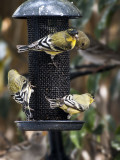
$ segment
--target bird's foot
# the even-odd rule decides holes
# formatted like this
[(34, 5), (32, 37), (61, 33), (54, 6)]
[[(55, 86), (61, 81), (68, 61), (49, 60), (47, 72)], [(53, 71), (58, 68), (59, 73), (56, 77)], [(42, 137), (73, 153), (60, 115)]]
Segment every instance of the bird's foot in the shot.
[(53, 65), (57, 68), (58, 68), (57, 64), (53, 61), (52, 63), (48, 63), (48, 65)]
[(32, 110), (33, 111), (35, 110), (29, 107), (30, 112)]
[(31, 88), (35, 88), (37, 86), (32, 85), (30, 81), (29, 83)]
[(36, 86), (32, 85), (31, 86), (32, 88), (36, 88)]
[(28, 106), (26, 106), (25, 109), (30, 111), (34, 111), (34, 109), (33, 109)]
[(71, 117), (70, 113), (67, 117), (67, 119), (70, 119)]
[(27, 119), (27, 121), (34, 120), (33, 118), (33, 114), (31, 113), (30, 108), (28, 109), (26, 109), (25, 112)]

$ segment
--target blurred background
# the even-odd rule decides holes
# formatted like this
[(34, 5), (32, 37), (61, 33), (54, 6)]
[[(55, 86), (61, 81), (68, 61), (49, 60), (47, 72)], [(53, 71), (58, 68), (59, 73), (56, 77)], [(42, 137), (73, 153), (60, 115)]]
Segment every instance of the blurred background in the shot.
[[(96, 68), (97, 55), (100, 52), (103, 56), (103, 60), (106, 53), (105, 47), (109, 47), (109, 51), (111, 51), (114, 59), (114, 54), (117, 54), (117, 60), (120, 61), (120, 0), (71, 0), (79, 9), (83, 17), (80, 19), (71, 20), (70, 25), (82, 30), (87, 33), (98, 41), (104, 45), (102, 48), (98, 47), (96, 52), (96, 47), (91, 48), (91, 53), (96, 55), (96, 59), (92, 58), (92, 64), (89, 57), (85, 58), (80, 55), (79, 51), (73, 49), (71, 56), (71, 63), (70, 67), (71, 75), (71, 93), (77, 93), (82, 94), (86, 92), (89, 92), (95, 96), (95, 104), (92, 105), (89, 110), (82, 114), (79, 114), (71, 118), (73, 119), (86, 121), (86, 123), (82, 129), (83, 130), (77, 131), (63, 132), (64, 150), (71, 160), (120, 160), (120, 71), (119, 66), (112, 67), (109, 71), (105, 67), (111, 64), (109, 62), (101, 65), (103, 69), (99, 68), (99, 73)], [(22, 154), (28, 152), (29, 148), (21, 147), (17, 150), (15, 146), (23, 146), (27, 143), (35, 148), (38, 143), (40, 146), (35, 149), (39, 151), (41, 146), (45, 150), (39, 153), (36, 160), (44, 159), (45, 153), (49, 150), (47, 136), (47, 132), (33, 133), (35, 132), (23, 132), (18, 130), (14, 122), (16, 120), (25, 120), (25, 116), (21, 109), (20, 105), (15, 102), (9, 95), (7, 87), (7, 74), (10, 69), (13, 68), (17, 70), (22, 74), (26, 74), (28, 71), (28, 58), (27, 54), (18, 54), (16, 48), (16, 44), (27, 44), (27, 24), (25, 20), (12, 19), (12, 14), (20, 4), (24, 2), (24, 0), (14, 1), (16, 0), (5, 0), (0, 2), (0, 72), (0, 158), (4, 157), (4, 160), (20, 160), (18, 159), (26, 160), (29, 158), (21, 158), (19, 154)], [(13, 148), (11, 152), (16, 153), (11, 159), (7, 150)], [(42, 140), (44, 136), (45, 141), (36, 141), (36, 145), (32, 142), (37, 138)], [(29, 159), (29, 160), (36, 159), (35, 158)], [(99, 62), (97, 64), (99, 67)]]

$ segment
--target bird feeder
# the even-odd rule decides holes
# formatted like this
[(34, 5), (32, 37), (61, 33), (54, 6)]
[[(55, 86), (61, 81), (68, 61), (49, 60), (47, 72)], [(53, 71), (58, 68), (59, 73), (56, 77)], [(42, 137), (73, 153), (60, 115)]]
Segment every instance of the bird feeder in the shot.
[[(80, 130), (83, 125), (84, 121), (77, 121), (67, 120), (67, 113), (58, 108), (56, 109), (51, 109), (49, 103), (45, 97), (52, 98), (52, 99), (57, 98), (61, 98), (69, 94), (70, 90), (70, 82), (69, 59), (69, 52), (65, 52), (55, 56), (54, 60), (57, 65), (57, 67), (54, 66), (49, 55), (43, 52), (33, 51), (29, 51), (28, 55), (29, 61), (28, 67), (29, 69), (29, 79), (32, 85), (36, 86), (30, 100), (30, 107), (34, 109), (33, 114), (34, 121), (17, 121), (17, 124), (20, 129), (27, 130), (47, 130), (51, 131), (68, 130)], [(13, 14), (13, 18), (27, 19), (28, 29), (28, 44), (29, 44), (51, 33), (65, 30), (69, 28), (69, 19), (73, 19), (81, 17), (80, 11), (73, 4), (66, 0), (28, 0), (21, 5), (17, 9)]]

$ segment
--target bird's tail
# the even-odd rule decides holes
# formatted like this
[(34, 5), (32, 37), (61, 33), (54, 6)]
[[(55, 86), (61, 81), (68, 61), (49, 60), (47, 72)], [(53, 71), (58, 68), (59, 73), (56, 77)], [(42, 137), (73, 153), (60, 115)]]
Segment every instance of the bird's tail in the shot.
[(45, 97), (48, 101), (50, 104), (50, 108), (53, 109), (54, 109), (63, 105), (62, 100), (62, 98), (50, 99), (46, 97)]
[(24, 52), (29, 50), (29, 47), (26, 45), (18, 45), (16, 46), (18, 50), (18, 53)]

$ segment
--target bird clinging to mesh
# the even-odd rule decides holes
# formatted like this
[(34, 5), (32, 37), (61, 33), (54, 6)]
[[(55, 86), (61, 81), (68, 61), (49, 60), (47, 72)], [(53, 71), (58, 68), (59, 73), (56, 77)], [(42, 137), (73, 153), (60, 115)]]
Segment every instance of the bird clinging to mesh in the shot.
[(72, 115), (82, 112), (83, 112), (88, 109), (89, 109), (89, 105), (94, 102), (94, 98), (91, 94), (87, 93), (81, 95), (75, 94), (71, 95), (67, 95), (62, 98), (51, 99), (46, 97), (46, 98), (50, 103), (50, 108), (54, 109), (55, 108), (60, 108), (65, 111), (65, 112), (69, 114), (68, 116), (68, 120)]
[[(86, 43), (90, 42), (85, 39), (88, 39), (86, 35), (82, 32), (72, 28), (64, 31), (54, 33), (44, 37), (36, 41), (29, 45), (17, 45), (18, 53), (27, 51), (32, 50), (38, 51), (42, 51), (46, 52), (46, 53), (51, 55), (51, 57), (52, 61), (57, 54), (71, 50), (75, 47), (76, 43), (76, 40), (80, 41), (78, 43), (79, 48), (83, 49), (87, 47), (88, 45)], [(84, 47), (82, 46), (85, 45)], [(78, 34), (79, 32), (79, 36)]]
[(8, 88), (10, 93), (12, 97), (15, 101), (23, 106), (23, 108), (22, 108), (26, 115), (28, 120), (32, 119), (33, 117), (32, 113), (31, 112), (32, 109), (29, 107), (29, 103), (31, 95), (34, 91), (32, 88), (33, 87), (29, 81), (25, 77), (21, 75), (14, 69), (13, 69), (9, 71), (8, 74)]

